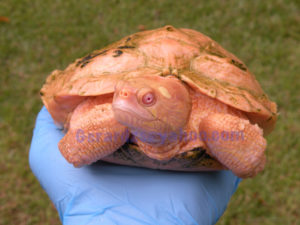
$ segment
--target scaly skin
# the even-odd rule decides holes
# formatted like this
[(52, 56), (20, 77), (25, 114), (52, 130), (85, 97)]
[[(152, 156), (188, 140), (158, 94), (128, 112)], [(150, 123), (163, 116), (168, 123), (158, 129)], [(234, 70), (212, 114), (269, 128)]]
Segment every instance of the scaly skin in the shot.
[(264, 168), (265, 162), (266, 161), (264, 153), (266, 146), (266, 141), (263, 137), (263, 131), (256, 125), (251, 124), (248, 120), (237, 117), (229, 114), (213, 113), (204, 118), (200, 125), (200, 130), (205, 131), (208, 137), (202, 137), (208, 147), (208, 154), (216, 158), (224, 165), (231, 170), (238, 176), (242, 178), (253, 177)]
[(90, 164), (110, 154), (123, 145), (129, 137), (129, 133), (126, 127), (118, 123), (114, 118), (111, 105), (112, 100), (112, 96), (104, 98), (102, 97), (96, 97), (90, 98), (81, 103), (74, 111), (71, 117), (69, 129), (66, 134), (59, 143), (59, 148), (63, 156), (76, 167), (79, 167)]

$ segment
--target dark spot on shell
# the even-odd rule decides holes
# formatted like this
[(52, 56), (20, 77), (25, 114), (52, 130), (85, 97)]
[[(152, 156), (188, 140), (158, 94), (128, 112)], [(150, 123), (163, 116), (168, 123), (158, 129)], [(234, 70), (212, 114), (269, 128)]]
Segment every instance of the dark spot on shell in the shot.
[(91, 54), (90, 54), (86, 56), (81, 60), (83, 61), (87, 61), (93, 58), (94, 56)]
[(78, 66), (85, 63), (87, 61), (92, 58), (91, 55), (92, 54), (90, 54), (86, 56), (80, 60), (76, 63), (76, 66)]
[(81, 65), (79, 66), (82, 68), (88, 64), (90, 61), (91, 63), (91, 59), (95, 58), (95, 57), (106, 53), (109, 50), (104, 50), (98, 53), (93, 53), (89, 54), (80, 60), (76, 63), (76, 67), (77, 66)]
[(95, 54), (94, 58), (96, 56), (105, 54), (108, 50), (104, 50), (96, 54)]
[(222, 58), (225, 58), (225, 56), (219, 52), (217, 51), (210, 51), (209, 53), (212, 55)]
[(132, 49), (136, 47), (132, 46), (129, 46), (125, 45), (123, 46), (119, 46), (118, 49)]
[(129, 42), (131, 39), (131, 37), (128, 37), (126, 40), (126, 42)]
[(81, 64), (81, 60), (78, 60), (76, 63), (76, 67), (77, 67)]
[(172, 32), (170, 31), (174, 31), (174, 28), (170, 26), (168, 26), (167, 25), (166, 30)]
[(112, 56), (114, 57), (118, 57), (123, 54), (123, 51), (119, 50), (115, 50), (114, 52), (116, 54)]
[(52, 74), (51, 79), (53, 82), (56, 78), (56, 76), (54, 75), (53, 76)]
[(39, 92), (40, 96), (44, 96), (44, 93), (41, 91)]
[(247, 71), (247, 69), (243, 64), (238, 62), (233, 59), (231, 59), (231, 63), (237, 67), (244, 71)]
[(82, 68), (86, 66), (90, 61), (87, 61), (83, 62), (80, 66), (80, 68)]
[(268, 123), (271, 119), (272, 120), (273, 117), (272, 116), (268, 118), (267, 121)]

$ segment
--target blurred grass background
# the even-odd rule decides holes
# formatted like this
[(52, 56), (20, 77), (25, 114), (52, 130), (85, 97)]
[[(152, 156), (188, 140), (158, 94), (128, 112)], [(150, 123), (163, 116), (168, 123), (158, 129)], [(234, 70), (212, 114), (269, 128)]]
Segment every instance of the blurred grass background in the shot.
[(267, 153), (268, 161), (265, 171), (253, 179), (244, 180), (228, 206), (227, 210), (218, 223), (219, 225), (244, 224), (299, 224), (300, 216), (300, 145), (299, 141), (300, 127), (300, 70), (299, 66), (300, 54), (300, 20), (299, 1), (282, 0), (266, 1), (244, 1), (240, 0), (208, 1), (187, 0), (183, 1), (164, 0), (158, 1), (120, 1), (116, 0), (106, 1), (89, 0), (81, 1), (71, 0), (67, 1), (59, 0), (9, 0), (0, 2), (0, 16), (8, 17), (0, 20), (0, 161), (0, 224), (59, 224), (58, 215), (31, 172), (28, 163), (28, 152), (35, 118), (42, 105), (38, 93), (47, 75), (56, 68), (62, 69), (77, 58), (141, 29), (151, 29), (170, 24), (175, 26), (195, 29), (209, 36), (242, 59), (255, 75), (268, 95), (277, 103), (280, 114), (276, 130), (269, 136)]

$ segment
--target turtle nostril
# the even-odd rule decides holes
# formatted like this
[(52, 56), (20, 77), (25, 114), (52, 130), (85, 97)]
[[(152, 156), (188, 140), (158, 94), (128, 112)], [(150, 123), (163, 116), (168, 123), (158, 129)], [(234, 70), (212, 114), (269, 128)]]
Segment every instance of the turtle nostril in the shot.
[(122, 89), (119, 93), (119, 96), (125, 98), (127, 98), (129, 94), (127, 90)]

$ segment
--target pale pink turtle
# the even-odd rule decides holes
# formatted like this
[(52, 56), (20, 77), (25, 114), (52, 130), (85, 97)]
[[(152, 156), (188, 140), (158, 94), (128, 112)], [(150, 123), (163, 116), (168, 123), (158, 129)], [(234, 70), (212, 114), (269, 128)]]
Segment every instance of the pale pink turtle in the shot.
[(66, 134), (59, 143), (59, 148), (64, 157), (71, 163), (78, 167), (102, 160), (129, 165), (163, 169), (192, 171), (230, 169), (239, 177), (252, 177), (264, 168), (266, 143), (264, 136), (271, 132), (276, 122), (276, 104), (268, 99), (253, 74), (250, 73), (245, 64), (210, 38), (196, 31), (188, 29), (177, 29), (171, 26), (167, 26), (158, 29), (140, 32), (126, 37), (117, 42), (77, 60), (62, 71), (56, 70), (49, 76), (41, 91), (42, 100), (56, 123), (64, 127)]

